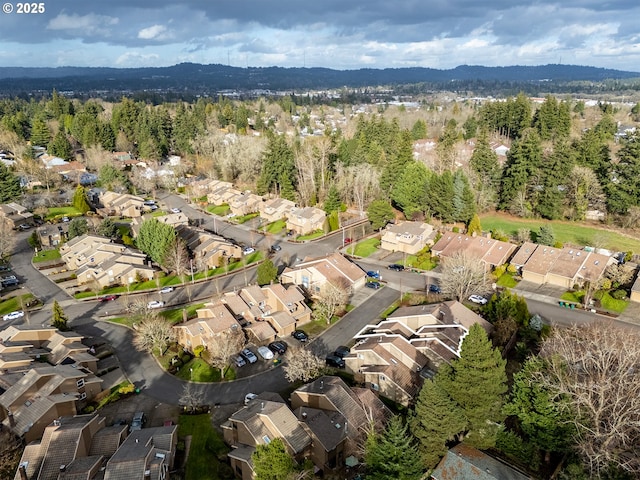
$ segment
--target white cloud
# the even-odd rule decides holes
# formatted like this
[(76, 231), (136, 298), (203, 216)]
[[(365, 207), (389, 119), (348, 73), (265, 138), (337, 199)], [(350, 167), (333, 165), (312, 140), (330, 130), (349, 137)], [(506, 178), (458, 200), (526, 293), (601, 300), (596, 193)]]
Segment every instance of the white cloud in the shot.
[(151, 40), (154, 39), (161, 39), (166, 38), (167, 27), (161, 25), (154, 25), (143, 29), (138, 32), (138, 38), (141, 39)]
[(89, 14), (81, 16), (76, 14), (69, 15), (65, 13), (61, 13), (49, 21), (46, 27), (48, 30), (59, 31), (71, 31), (75, 33), (81, 33), (84, 35), (88, 34), (93, 35), (104, 35), (110, 33), (110, 27), (116, 26), (119, 22), (119, 18), (103, 15)]
[(116, 60), (116, 65), (123, 67), (146, 66), (157, 66), (160, 56), (154, 53), (146, 54), (141, 53), (133, 51), (129, 51), (119, 56)]

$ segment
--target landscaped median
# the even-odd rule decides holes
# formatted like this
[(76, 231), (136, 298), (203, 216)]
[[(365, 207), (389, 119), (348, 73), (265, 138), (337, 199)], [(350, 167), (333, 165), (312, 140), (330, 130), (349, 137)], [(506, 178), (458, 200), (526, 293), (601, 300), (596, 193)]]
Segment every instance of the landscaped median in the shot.
[[(594, 307), (613, 313), (621, 313), (627, 308), (629, 301), (627, 298), (615, 298), (614, 295), (618, 297), (622, 297), (622, 294), (615, 293), (621, 290), (610, 291), (598, 290), (592, 294), (592, 299), (595, 303)], [(560, 298), (560, 303), (564, 303), (570, 307), (572, 304), (580, 306), (584, 304), (585, 291), (582, 290), (565, 292)], [(626, 292), (624, 292), (626, 297)]]

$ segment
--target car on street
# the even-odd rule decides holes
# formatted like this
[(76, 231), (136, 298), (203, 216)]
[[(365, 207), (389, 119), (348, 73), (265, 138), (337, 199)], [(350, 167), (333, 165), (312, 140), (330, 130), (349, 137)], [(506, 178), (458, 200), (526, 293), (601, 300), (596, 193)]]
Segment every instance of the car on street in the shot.
[(274, 245), (270, 247), (271, 252), (275, 252), (274, 253), (282, 250), (282, 247), (279, 245)]
[(27, 230), (31, 228), (31, 225), (27, 224), (21, 224), (19, 227), (19, 229), (23, 230)]
[(238, 355), (234, 358), (234, 362), (237, 368), (238, 367), (242, 367), (246, 365), (246, 361), (245, 360), (242, 356)]
[(343, 358), (350, 354), (350, 348), (346, 346), (341, 346), (337, 347), (334, 353), (334, 355), (339, 356), (337, 357)]
[(169, 293), (174, 291), (174, 287), (166, 286), (167, 287), (163, 287), (160, 291), (160, 293)]
[(162, 301), (152, 301), (147, 304), (147, 308), (150, 309), (156, 309), (161, 308), (164, 306), (164, 302)]
[(308, 336), (304, 331), (300, 330), (296, 330), (292, 333), (292, 337), (301, 342), (307, 342), (308, 340)]
[(175, 214), (180, 213), (181, 213), (181, 210), (178, 208), (172, 208), (171, 207), (170, 212)]
[(250, 349), (246, 348), (240, 352), (240, 354), (248, 363), (252, 364), (257, 362), (257, 357)]
[(261, 357), (266, 360), (270, 360), (274, 358), (274, 354), (268, 347), (264, 346), (260, 346), (258, 349), (258, 352)]
[(244, 404), (245, 406), (249, 404), (250, 402), (256, 398), (257, 398), (257, 394), (253, 393), (247, 393), (244, 398)]
[(255, 249), (252, 247), (244, 247), (242, 251), (243, 254), (246, 255), (250, 254), (255, 252)]
[(367, 271), (366, 273), (367, 277), (377, 279), (381, 278), (379, 272), (375, 271)]
[(107, 296), (100, 297), (99, 300), (101, 302), (107, 302), (116, 300), (119, 297), (116, 295), (105, 295)]
[(434, 284), (430, 284), (428, 290), (432, 293), (441, 293), (441, 290), (439, 286)]
[(403, 265), (399, 264), (390, 264), (388, 267), (388, 269), (396, 271), (402, 271), (405, 269)]
[(156, 201), (154, 200), (146, 200), (142, 203), (146, 206), (154, 206), (156, 203)]
[(65, 216), (63, 217), (62, 218), (62, 222), (66, 223), (70, 221), (69, 217)]
[(141, 430), (146, 422), (146, 418), (144, 412), (136, 412), (133, 417), (129, 430), (130, 433), (137, 430)]
[(286, 343), (279, 341), (274, 341), (269, 344), (268, 347), (271, 351), (280, 355), (284, 355), (287, 350), (287, 346)]
[(353, 240), (352, 238), (346, 238), (344, 239), (344, 243), (343, 245), (345, 246), (350, 244), (354, 241)]
[(24, 316), (24, 312), (22, 311), (13, 311), (3, 316), (3, 320), (6, 321), (14, 320), (20, 318)]
[(345, 360), (340, 357), (334, 354), (333, 354), (326, 356), (326, 364), (331, 367), (338, 368), (344, 368), (345, 366)]
[(374, 281), (370, 281), (372, 282), (368, 282), (364, 285), (368, 288), (375, 289), (379, 289), (381, 286), (380, 282)]
[(468, 300), (472, 302), (477, 304), (484, 305), (488, 303), (488, 301), (485, 297), (478, 295), (474, 295), (476, 294), (469, 296)]
[(11, 267), (7, 265), (0, 265), (0, 271), (11, 271)]

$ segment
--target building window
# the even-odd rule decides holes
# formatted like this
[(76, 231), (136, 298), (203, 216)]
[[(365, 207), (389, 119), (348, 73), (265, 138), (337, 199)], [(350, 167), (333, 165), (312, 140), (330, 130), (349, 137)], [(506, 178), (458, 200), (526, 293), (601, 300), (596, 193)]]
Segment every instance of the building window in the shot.
[(79, 388), (83, 387), (85, 383), (84, 380), (85, 379), (81, 379), (77, 381), (77, 387)]
[(80, 394), (79, 400), (83, 400), (86, 399), (86, 392), (85, 394), (84, 392)]
[(265, 444), (269, 444), (270, 442), (271, 441), (269, 436), (265, 435), (262, 438), (265, 443)]

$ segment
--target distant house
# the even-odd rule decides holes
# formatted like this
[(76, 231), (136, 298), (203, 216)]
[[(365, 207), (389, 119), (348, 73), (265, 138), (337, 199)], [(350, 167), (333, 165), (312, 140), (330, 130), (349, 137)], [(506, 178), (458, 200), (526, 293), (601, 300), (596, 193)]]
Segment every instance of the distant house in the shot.
[(45, 225), (36, 229), (36, 230), (41, 247), (54, 247), (59, 245), (68, 239), (68, 223), (60, 223), (62, 224), (49, 225)]
[(516, 267), (521, 274), (523, 279), (539, 284), (550, 284), (568, 288), (588, 282), (593, 284), (599, 280), (607, 266), (615, 261), (612, 257), (596, 253), (569, 247), (558, 248), (526, 242), (517, 250), (510, 263)]
[(142, 216), (144, 209), (144, 199), (140, 197), (128, 194), (122, 194), (109, 191), (104, 191), (99, 194), (99, 201), (102, 206), (96, 209), (97, 212), (104, 217), (117, 216), (133, 218)]
[(286, 222), (286, 228), (293, 231), (298, 235), (306, 235), (319, 230), (323, 230), (326, 217), (326, 213), (324, 211), (314, 207), (306, 207), (302, 208), (293, 208), (290, 212)]
[(529, 480), (533, 477), (531, 477), (519, 471), (502, 461), (492, 457), (473, 447), (468, 446), (462, 443), (448, 450), (446, 454), (432, 473), (431, 480)]
[(23, 225), (34, 225), (34, 219), (33, 214), (24, 207), (14, 202), (4, 204), (0, 204), (0, 220), (5, 219), (11, 229), (15, 229)]
[(425, 377), (433, 376), (440, 366), (458, 357), (463, 340), (473, 324), (480, 324), (489, 334), (492, 328), (490, 324), (458, 301), (449, 301), (436, 304), (401, 307), (387, 318), (376, 325), (367, 325), (354, 337), (356, 344), (345, 358), (346, 370), (354, 374), (355, 379), (383, 396), (403, 405), (409, 405), (419, 392)]
[(203, 346), (208, 349), (212, 346), (208, 342), (218, 335), (229, 330), (239, 330), (241, 326), (230, 311), (223, 303), (206, 303), (203, 308), (196, 310), (197, 318), (188, 321), (174, 326), (178, 343), (191, 351), (198, 346)]
[(402, 252), (408, 254), (416, 254), (426, 246), (432, 244), (436, 233), (431, 225), (421, 222), (404, 222), (397, 224), (391, 224), (386, 227), (381, 238), (381, 248), (392, 252)]
[(215, 181), (211, 183), (209, 188), (209, 192), (207, 195), (207, 201), (212, 204), (217, 205), (227, 204), (233, 197), (241, 193), (240, 191), (233, 188), (231, 183), (219, 181)]
[(301, 262), (290, 267), (285, 268), (281, 275), (281, 284), (293, 283), (301, 286), (314, 296), (320, 296), (330, 285), (348, 292), (352, 292), (364, 286), (367, 274), (359, 267), (338, 253), (334, 253), (325, 257), (307, 257)]
[(194, 267), (201, 271), (208, 269), (214, 269), (227, 264), (233, 260), (242, 257), (242, 248), (232, 243), (223, 237), (198, 229), (188, 227), (180, 224), (176, 229), (178, 236), (185, 241), (187, 247), (193, 256)]
[(261, 197), (252, 193), (240, 192), (228, 201), (231, 212), (232, 213), (238, 216), (242, 216), (257, 212), (262, 201)]
[(482, 262), (488, 270), (504, 264), (510, 259), (517, 246), (513, 244), (481, 236), (470, 236), (456, 233), (446, 232), (431, 249), (433, 254), (443, 259), (449, 258), (453, 256), (458, 252), (462, 252), (471, 258), (475, 258)]
[(296, 207), (295, 203), (289, 200), (281, 198), (275, 198), (262, 202), (259, 207), (260, 216), (264, 219), (266, 223), (270, 223), (287, 218), (292, 210)]

